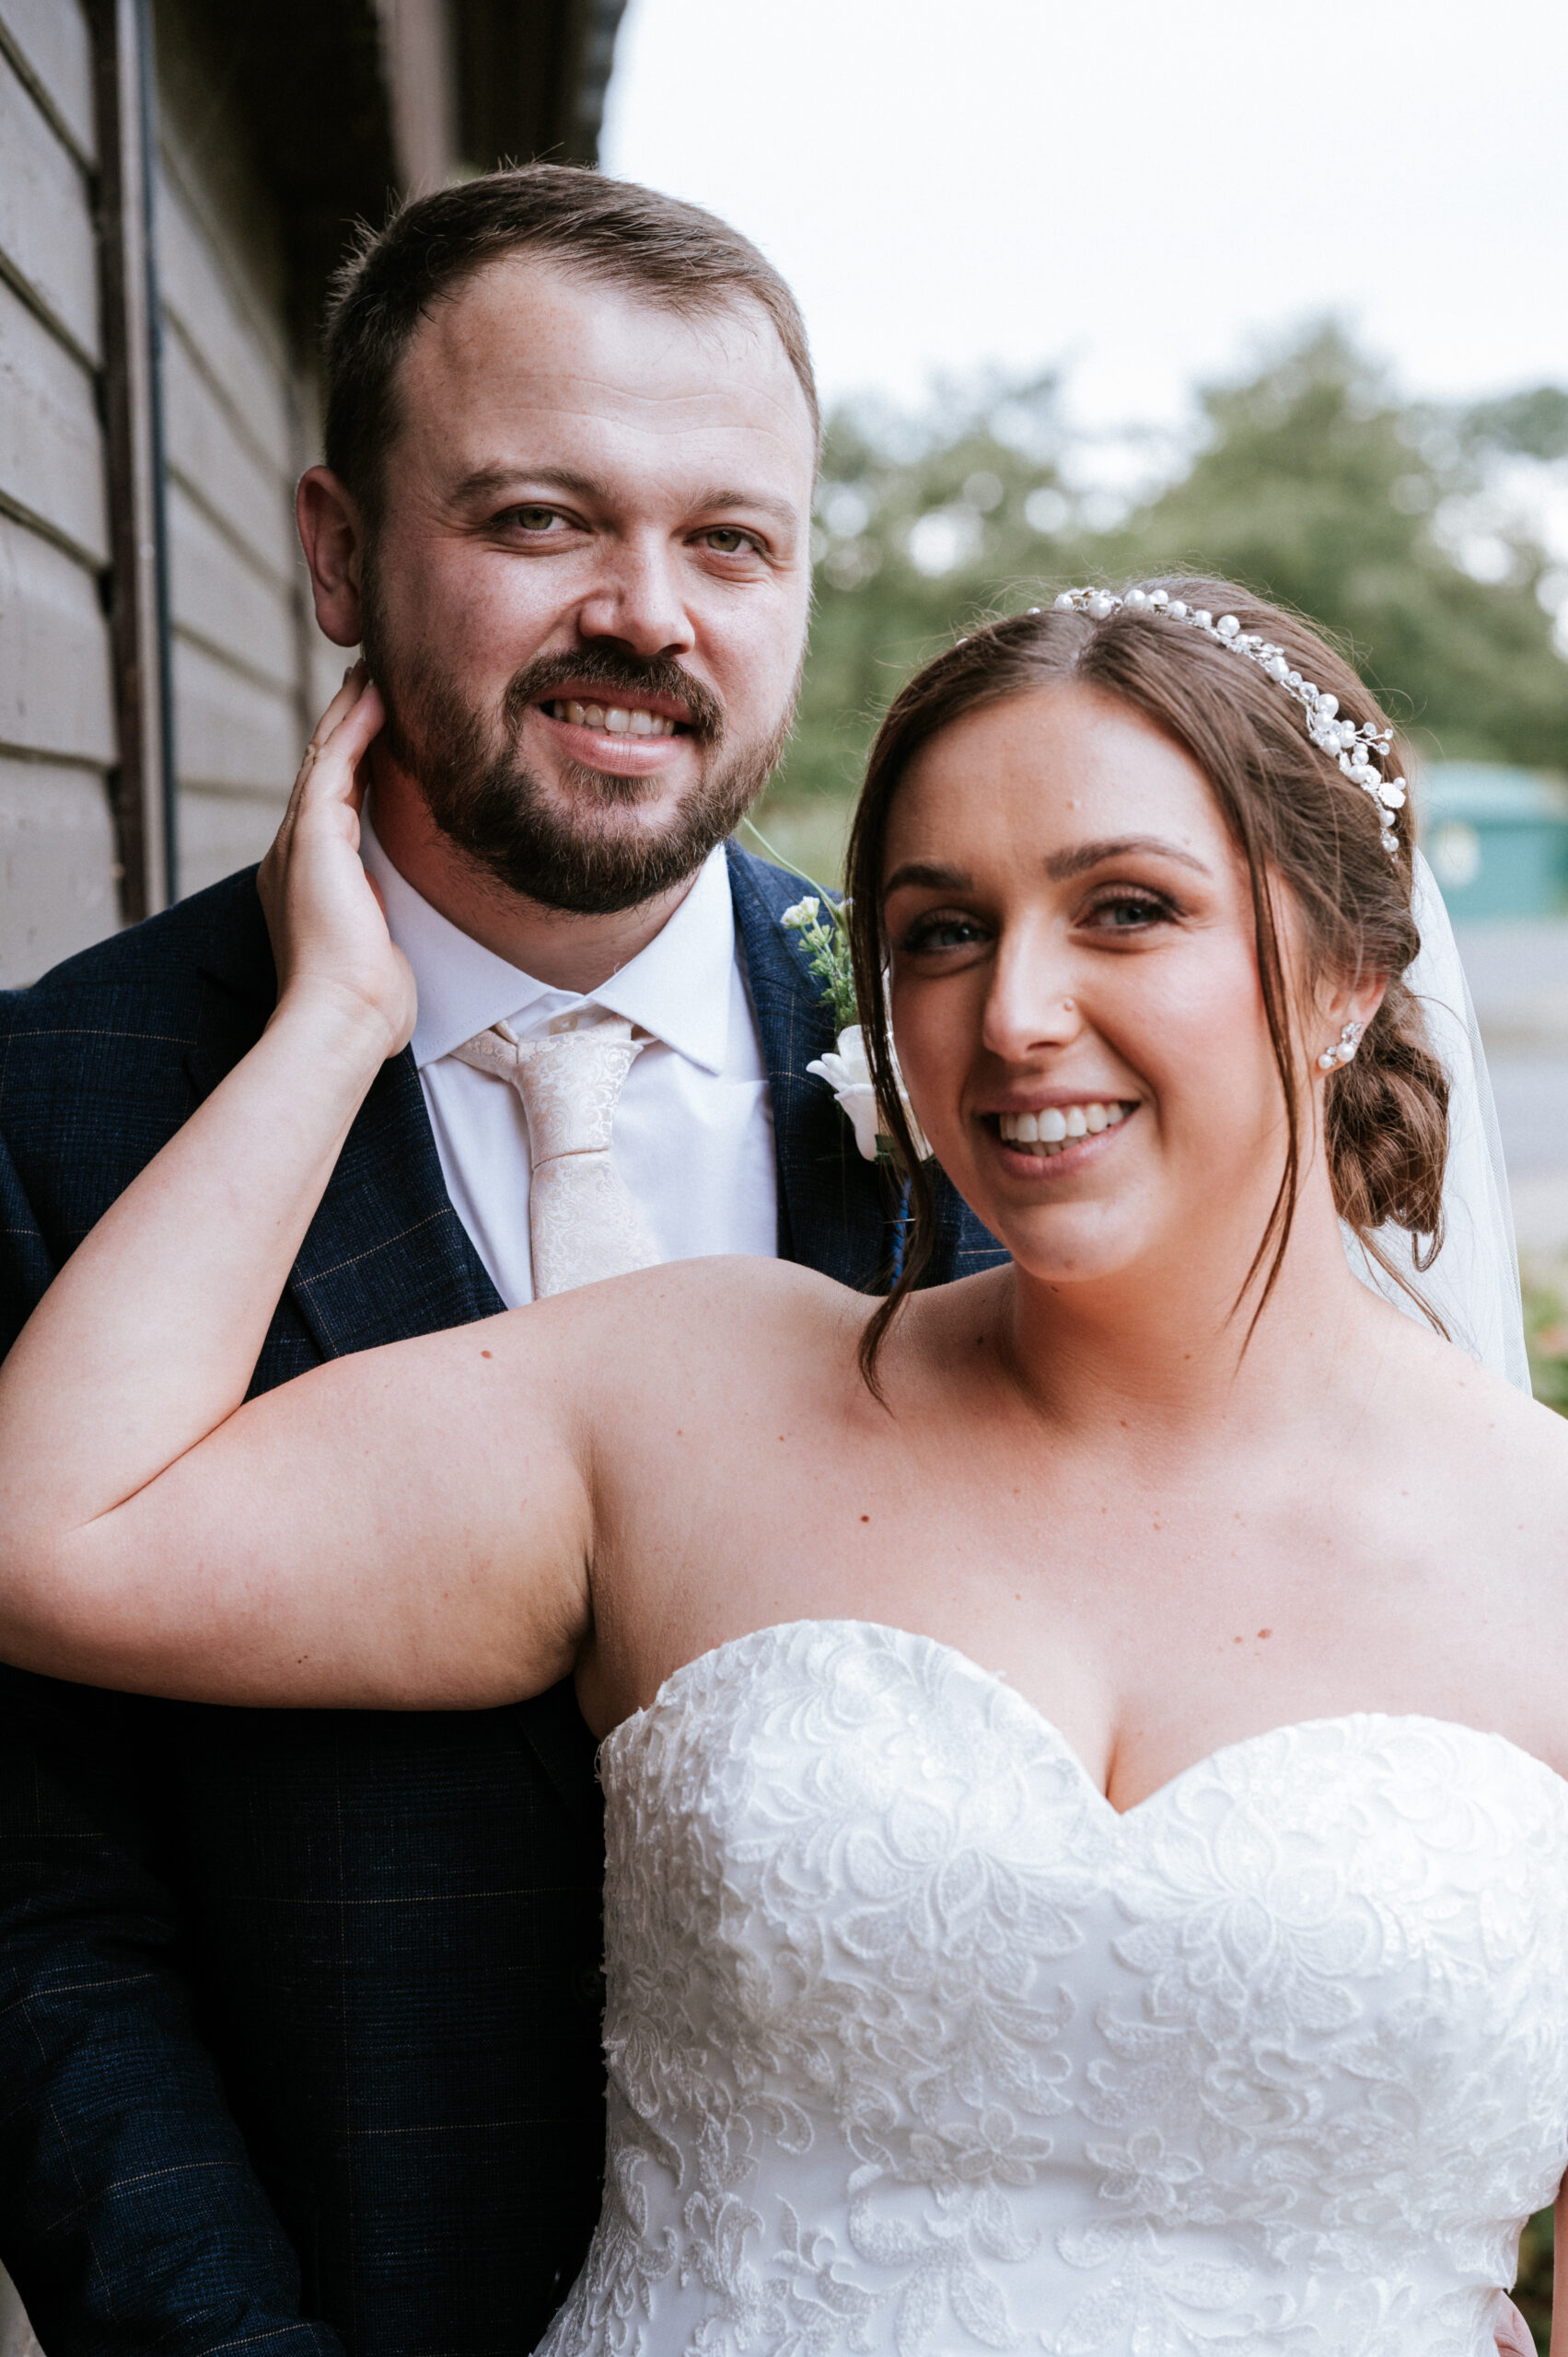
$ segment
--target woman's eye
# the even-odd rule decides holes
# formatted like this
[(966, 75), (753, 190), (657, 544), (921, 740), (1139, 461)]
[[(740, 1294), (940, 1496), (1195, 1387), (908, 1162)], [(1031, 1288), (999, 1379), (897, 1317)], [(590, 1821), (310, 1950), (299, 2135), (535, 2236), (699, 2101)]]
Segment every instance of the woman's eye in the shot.
[(900, 946), (910, 955), (928, 954), (954, 948), (970, 948), (985, 938), (985, 930), (979, 921), (961, 913), (940, 912), (918, 920), (908, 928)]
[(1109, 931), (1130, 931), (1145, 929), (1168, 920), (1173, 912), (1168, 903), (1150, 897), (1124, 893), (1098, 901), (1090, 912), (1089, 923), (1096, 928)]

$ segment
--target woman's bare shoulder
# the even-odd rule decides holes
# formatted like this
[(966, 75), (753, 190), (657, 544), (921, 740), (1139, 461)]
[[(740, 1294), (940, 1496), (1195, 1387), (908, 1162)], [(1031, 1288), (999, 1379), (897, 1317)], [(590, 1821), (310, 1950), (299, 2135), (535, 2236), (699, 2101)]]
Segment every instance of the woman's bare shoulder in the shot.
[(778, 1381), (796, 1368), (815, 1367), (819, 1377), (828, 1360), (850, 1358), (873, 1303), (810, 1268), (762, 1257), (714, 1256), (668, 1263), (581, 1287), (505, 1314), (490, 1322), (497, 1356), (520, 1375), (542, 1363), (554, 1381), (578, 1386), (606, 1411), (612, 1398), (633, 1409), (640, 1396), (719, 1382)]
[(1472, 1561), (1506, 1587), (1547, 1602), (1568, 1664), (1568, 1422), (1449, 1344), (1415, 1334), (1411, 1339), (1408, 1381), (1389, 1383), (1379, 1404), (1388, 1415), (1387, 1434), (1411, 1472), (1409, 1494)]
[(1401, 1411), (1401, 1421), (1433, 1446), (1452, 1452), (1479, 1479), (1507, 1480), (1527, 1462), (1545, 1480), (1568, 1482), (1568, 1422), (1499, 1375), (1476, 1363), (1458, 1345), (1419, 1329), (1397, 1312), (1403, 1351), (1389, 1359), (1383, 1405)]

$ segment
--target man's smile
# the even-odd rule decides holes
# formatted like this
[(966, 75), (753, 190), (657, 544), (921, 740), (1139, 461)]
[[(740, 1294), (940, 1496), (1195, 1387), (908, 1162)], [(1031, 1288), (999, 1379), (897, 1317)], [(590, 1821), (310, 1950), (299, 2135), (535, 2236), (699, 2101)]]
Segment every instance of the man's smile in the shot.
[(578, 765), (610, 774), (635, 777), (660, 773), (680, 761), (693, 736), (691, 710), (677, 700), (643, 691), (579, 688), (576, 693), (552, 694), (532, 706), (564, 755)]
[(637, 703), (621, 705), (568, 699), (553, 699), (544, 707), (554, 720), (614, 734), (636, 737), (674, 737), (681, 724), (676, 718)]

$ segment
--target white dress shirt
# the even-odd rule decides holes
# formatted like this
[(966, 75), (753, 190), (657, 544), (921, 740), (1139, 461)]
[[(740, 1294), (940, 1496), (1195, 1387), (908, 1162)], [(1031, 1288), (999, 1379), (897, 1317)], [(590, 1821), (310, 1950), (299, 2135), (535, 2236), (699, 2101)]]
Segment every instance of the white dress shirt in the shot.
[(532, 1160), (521, 1097), (507, 1082), (455, 1062), (450, 1051), (503, 1019), (522, 1040), (544, 1036), (560, 1018), (598, 1009), (627, 1019), (654, 1037), (631, 1067), (616, 1113), (613, 1161), (637, 1203), (662, 1260), (736, 1253), (772, 1257), (777, 1253), (777, 1195), (772, 1107), (761, 1048), (740, 961), (726, 853), (715, 847), (688, 895), (657, 935), (619, 972), (587, 997), (543, 984), (482, 946), (439, 914), (396, 870), (366, 819), (361, 822), (363, 864), (383, 892), (391, 938), (409, 958), (419, 993), (412, 1048), (449, 1196), (504, 1303), (512, 1307), (533, 1299), (528, 1210)]

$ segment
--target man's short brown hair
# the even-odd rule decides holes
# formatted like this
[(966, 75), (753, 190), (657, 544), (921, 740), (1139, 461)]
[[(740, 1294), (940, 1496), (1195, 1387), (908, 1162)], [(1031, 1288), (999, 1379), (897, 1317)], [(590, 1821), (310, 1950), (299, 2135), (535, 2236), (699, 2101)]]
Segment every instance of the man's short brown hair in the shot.
[(385, 456), (398, 430), (397, 369), (422, 317), (485, 265), (513, 252), (532, 252), (557, 261), (576, 275), (627, 291), (679, 313), (700, 317), (754, 302), (772, 320), (805, 396), (815, 433), (819, 432), (819, 410), (804, 321), (787, 284), (754, 246), (728, 225), (698, 207), (583, 167), (539, 164), (489, 174), (404, 204), (382, 230), (364, 230), (355, 252), (336, 273), (328, 311), (325, 343), (325, 459), (374, 521), (379, 512)]

